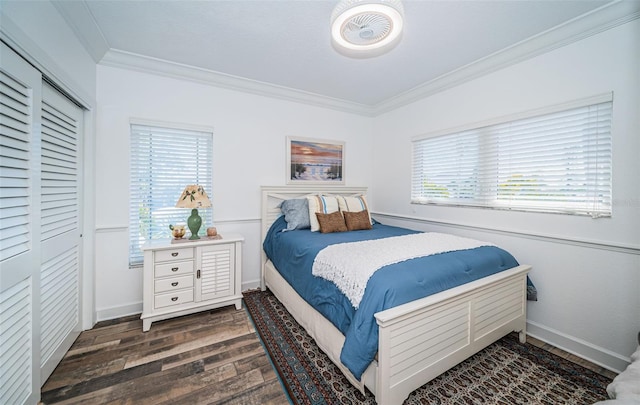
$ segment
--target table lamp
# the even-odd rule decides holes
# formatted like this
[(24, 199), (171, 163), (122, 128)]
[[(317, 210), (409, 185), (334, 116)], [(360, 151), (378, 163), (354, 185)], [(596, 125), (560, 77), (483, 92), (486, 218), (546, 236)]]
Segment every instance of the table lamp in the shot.
[(198, 232), (202, 223), (202, 219), (198, 214), (198, 208), (208, 208), (212, 206), (210, 201), (203, 187), (199, 185), (187, 185), (185, 188), (176, 204), (176, 208), (192, 208), (191, 215), (187, 220), (188, 227), (191, 232), (190, 240), (195, 240), (200, 239)]

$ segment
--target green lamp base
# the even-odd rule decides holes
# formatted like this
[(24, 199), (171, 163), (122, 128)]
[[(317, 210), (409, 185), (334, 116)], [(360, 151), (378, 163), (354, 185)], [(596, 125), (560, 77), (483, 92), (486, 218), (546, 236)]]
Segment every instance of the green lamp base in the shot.
[(200, 239), (198, 232), (200, 228), (202, 223), (202, 219), (198, 214), (198, 209), (192, 209), (191, 216), (187, 219), (187, 223), (188, 227), (191, 232), (191, 237), (190, 235), (189, 240), (195, 240)]

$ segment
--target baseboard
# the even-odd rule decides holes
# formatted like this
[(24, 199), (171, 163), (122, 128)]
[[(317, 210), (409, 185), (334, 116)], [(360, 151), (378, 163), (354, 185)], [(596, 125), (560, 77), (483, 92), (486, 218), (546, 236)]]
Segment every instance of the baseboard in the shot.
[(630, 358), (626, 358), (601, 347), (592, 344), (572, 336), (567, 335), (559, 331), (544, 326), (532, 321), (527, 321), (527, 334), (531, 336), (591, 362), (614, 372), (620, 373), (627, 367), (630, 362)]
[(242, 291), (252, 290), (255, 289), (260, 288), (261, 284), (259, 278), (258, 280), (244, 281), (241, 286)]
[(126, 316), (142, 313), (143, 306), (142, 302), (138, 302), (140, 303), (136, 303), (102, 309), (96, 311), (96, 318), (97, 322), (101, 321), (114, 319)]

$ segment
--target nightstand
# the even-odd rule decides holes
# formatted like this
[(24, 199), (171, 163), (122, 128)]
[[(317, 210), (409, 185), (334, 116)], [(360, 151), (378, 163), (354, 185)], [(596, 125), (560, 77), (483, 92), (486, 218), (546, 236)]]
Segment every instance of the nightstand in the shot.
[(146, 244), (142, 247), (144, 254), (143, 283), (143, 311), (141, 317), (143, 321), (143, 331), (149, 331), (152, 322), (233, 304), (239, 310), (242, 306), (241, 281), (243, 236), (236, 234), (224, 234), (221, 239), (209, 239), (205, 236), (200, 240), (174, 244), (169, 240), (154, 241)]

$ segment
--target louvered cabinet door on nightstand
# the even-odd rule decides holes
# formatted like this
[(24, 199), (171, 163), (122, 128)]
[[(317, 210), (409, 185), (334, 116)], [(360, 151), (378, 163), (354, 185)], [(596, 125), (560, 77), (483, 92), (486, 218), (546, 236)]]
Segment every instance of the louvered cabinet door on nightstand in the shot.
[(197, 241), (188, 241), (172, 244), (170, 240), (156, 241), (146, 244), (142, 249), (144, 253), (143, 286), (143, 312), (141, 316), (143, 323), (143, 331), (149, 331), (152, 322), (228, 305), (234, 304), (237, 310), (241, 309), (241, 261), (243, 236), (228, 234), (219, 239), (211, 239), (203, 238)]

